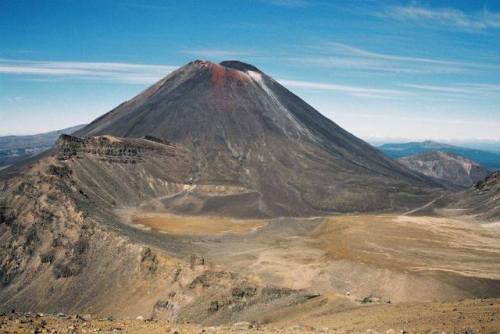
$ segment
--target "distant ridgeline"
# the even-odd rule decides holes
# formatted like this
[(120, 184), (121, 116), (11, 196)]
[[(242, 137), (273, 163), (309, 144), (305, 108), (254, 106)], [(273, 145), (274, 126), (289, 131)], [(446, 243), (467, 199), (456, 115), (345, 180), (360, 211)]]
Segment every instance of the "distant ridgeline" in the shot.
[(422, 142), (394, 143), (385, 144), (378, 146), (378, 149), (391, 158), (396, 159), (413, 155), (417, 153), (433, 151), (443, 151), (462, 156), (476, 162), (486, 168), (493, 171), (500, 170), (500, 153), (451, 145), (430, 141), (424, 141)]

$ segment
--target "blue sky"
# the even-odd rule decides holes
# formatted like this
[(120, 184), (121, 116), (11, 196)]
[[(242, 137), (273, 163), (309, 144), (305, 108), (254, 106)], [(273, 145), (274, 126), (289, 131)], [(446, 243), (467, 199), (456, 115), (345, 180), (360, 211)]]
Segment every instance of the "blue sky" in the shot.
[(500, 1), (324, 1), (302, 0), (222, 0), (215, 1), (65, 0), (1, 0), (0, 5), (0, 135), (37, 133), (88, 122), (133, 96), (174, 69), (194, 59), (220, 60), (237, 59), (251, 63), (276, 79), (346, 129), (363, 138), (456, 139), (500, 139)]

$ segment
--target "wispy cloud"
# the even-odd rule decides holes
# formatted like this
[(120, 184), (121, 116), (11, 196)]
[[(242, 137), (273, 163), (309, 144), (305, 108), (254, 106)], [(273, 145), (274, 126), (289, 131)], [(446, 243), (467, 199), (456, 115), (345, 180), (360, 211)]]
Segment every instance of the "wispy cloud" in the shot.
[(336, 55), (318, 55), (320, 56), (289, 57), (288, 60), (294, 62), (306, 65), (355, 71), (368, 72), (386, 72), (404, 74), (423, 74), (446, 73), (455, 73), (464, 72), (463, 68), (456, 66), (438, 66), (413, 64), (406, 62), (399, 62), (376, 59), (372, 59), (364, 57), (347, 57)]
[(483, 91), (490, 92), (495, 92), (500, 93), (500, 84), (493, 84), (475, 83), (461, 83), (456, 85), (464, 87), (470, 87), (474, 89), (479, 89)]
[[(5, 59), (0, 59), (0, 75), (16, 75), (27, 76), (29, 80), (42, 81), (52, 78), (67, 78), (85, 80), (103, 80), (128, 84), (150, 84), (155, 82), (162, 77), (176, 69), (176, 66), (162, 65), (152, 65), (106, 62), (82, 62), (60, 61), (32, 61)], [(401, 90), (385, 89), (316, 82), (284, 79), (278, 81), (285, 86), (295, 88), (334, 91), (360, 97), (377, 98), (397, 98), (409, 94), (408, 92)]]
[(16, 103), (25, 99), (25, 97), (23, 96), (16, 96), (12, 97), (6, 97), (6, 101), (10, 103)]
[(0, 74), (57, 77), (85, 79), (94, 79), (112, 81), (131, 84), (148, 84), (156, 81), (177, 68), (176, 66), (164, 65), (153, 65), (122, 63), (106, 62), (83, 62), (61, 61), (31, 61), (7, 59), (0, 59)]
[(305, 0), (259, 0), (262, 2), (270, 4), (275, 6), (286, 7), (294, 8), (295, 7), (302, 7), (306, 6), (310, 3), (309, 2)]
[(481, 32), (490, 29), (500, 29), (500, 12), (493, 12), (485, 9), (480, 11), (469, 13), (453, 8), (431, 8), (412, 4), (408, 6), (396, 6), (387, 8), (384, 12), (379, 15), (403, 21), (412, 21), (421, 24), (437, 24), (441, 26), (449, 27), (469, 32)]
[[(23, 77), (23, 79), (43, 82), (59, 78), (83, 80), (97, 80), (115, 82), (127, 84), (152, 84), (177, 68), (176, 66), (164, 65), (153, 65), (107, 62), (42, 61), (33, 61), (6, 59), (0, 59), (0, 75), (15, 75)], [(445, 86), (407, 83), (393, 89), (341, 84), (287, 79), (277, 79), (280, 83), (289, 88), (293, 88), (336, 92), (362, 98), (385, 99), (398, 99), (411, 97), (424, 96), (435, 92), (439, 96), (450, 95), (466, 97), (484, 96), (493, 97), (500, 96), (500, 85), (496, 84), (472, 83), (464, 83)], [(455, 64), (455, 62), (421, 58), (395, 56), (369, 52), (361, 49), (339, 44), (338, 46), (350, 54), (357, 54), (365, 58), (372, 58), (385, 60), (419, 62), (426, 64)], [(359, 66), (356, 62), (349, 64), (347, 58), (345, 64), (339, 63), (335, 65), (348, 66)], [(218, 53), (226, 56), (230, 53)], [(214, 52), (223, 50), (206, 50)]]
[(474, 96), (483, 96), (496, 97), (500, 98), (500, 85), (490, 84), (463, 83), (462, 83), (458, 84), (452, 85), (437, 85), (415, 84), (404, 84), (403, 87), (424, 91), (428, 91), (432, 92), (441, 93), (462, 94)]
[(414, 57), (402, 56), (380, 53), (370, 51), (356, 47), (336, 42), (332, 42), (327, 44), (331, 46), (338, 51), (347, 55), (352, 55), (365, 58), (387, 60), (395, 61), (412, 62), (428, 64), (451, 65), (460, 65), (464, 63), (454, 61), (444, 60), (428, 58), (420, 57)]
[(495, 70), (500, 71), (500, 66), (491, 64), (451, 60), (447, 59), (438, 59), (414, 56), (405, 56), (393, 54), (380, 53), (345, 44), (334, 42), (328, 42), (320, 45), (311, 47), (314, 51), (314, 55), (307, 55), (300, 57), (288, 57), (289, 61), (310, 65), (351, 70), (364, 71), (389, 72), (407, 74), (461, 73), (467, 71), (490, 70)]
[(326, 83), (293, 80), (279, 79), (278, 82), (285, 86), (293, 88), (320, 90), (332, 91), (344, 93), (354, 96), (372, 98), (398, 98), (410, 95), (412, 94), (408, 91), (391, 89), (373, 88), (369, 87), (345, 85)]
[(452, 101), (457, 101), (457, 98), (467, 99), (484, 97), (496, 99), (500, 99), (500, 85), (494, 84), (460, 83), (452, 85), (405, 84), (400, 85), (401, 89), (395, 88), (380, 88), (352, 85), (347, 85), (319, 82), (282, 79), (276, 80), (283, 85), (289, 88), (307, 89), (321, 91), (330, 91), (342, 93), (361, 98), (386, 99), (426, 99), (444, 101), (448, 98)]
[(135, 9), (141, 9), (145, 10), (158, 11), (171, 10), (175, 7), (171, 4), (166, 3), (168, 2), (163, 2), (159, 5), (154, 4), (146, 2), (147, 1), (139, 2), (134, 2), (118, 1), (117, 0), (116, 5)]
[(214, 58), (225, 57), (237, 57), (246, 56), (252, 54), (251, 52), (231, 50), (221, 49), (190, 49), (180, 51), (184, 54), (200, 57)]

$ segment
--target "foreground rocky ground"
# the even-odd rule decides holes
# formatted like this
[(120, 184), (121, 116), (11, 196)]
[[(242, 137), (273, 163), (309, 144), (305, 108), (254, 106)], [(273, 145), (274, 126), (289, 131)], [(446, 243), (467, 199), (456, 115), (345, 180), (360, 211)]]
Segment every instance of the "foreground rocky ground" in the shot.
[[(473, 299), (450, 303), (406, 303), (397, 305), (372, 303), (368, 301), (362, 306), (338, 312), (331, 312), (331, 302), (323, 298), (295, 311), (288, 310), (286, 317), (269, 324), (242, 322), (219, 326), (204, 326), (186, 323), (173, 323), (165, 320), (133, 319), (94, 318), (91, 314), (69, 315), (60, 313), (56, 315), (37, 313), (9, 313), (0, 316), (0, 333), (94, 333), (98, 332), (147, 333), (232, 333), (236, 332), (249, 333), (441, 333), (462, 333), (466, 334), (481, 333), (494, 334), (500, 330), (500, 299)], [(314, 308), (313, 312), (308, 308)]]

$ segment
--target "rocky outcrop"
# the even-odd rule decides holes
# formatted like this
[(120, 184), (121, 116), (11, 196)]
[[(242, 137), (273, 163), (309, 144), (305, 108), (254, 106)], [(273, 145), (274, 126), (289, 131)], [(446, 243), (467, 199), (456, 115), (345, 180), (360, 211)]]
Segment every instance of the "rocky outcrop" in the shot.
[(415, 171), (434, 178), (448, 182), (453, 185), (464, 187), (469, 187), (485, 179), (489, 172), (473, 161), (452, 153), (441, 151), (432, 151), (417, 154), (398, 159), (398, 162)]
[(476, 184), (475, 189), (480, 192), (492, 192), (496, 193), (500, 192), (500, 172), (494, 172), (484, 179)]
[(92, 155), (103, 161), (122, 163), (137, 163), (143, 161), (144, 155), (149, 154), (156, 154), (166, 156), (175, 156), (175, 146), (168, 142), (152, 137), (147, 136), (145, 139), (121, 139), (110, 136), (101, 136), (97, 137), (83, 138), (67, 135), (61, 135), (59, 139), (56, 143), (56, 150), (58, 159), (62, 160), (66, 160), (74, 157), (81, 158), (85, 155)]
[(455, 202), (452, 206), (456, 208), (465, 208), (468, 213), (472, 214), (481, 219), (493, 221), (498, 221), (500, 218), (500, 172), (495, 172), (482, 181), (478, 182), (474, 187), (462, 193), (455, 195)]

